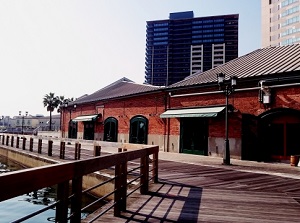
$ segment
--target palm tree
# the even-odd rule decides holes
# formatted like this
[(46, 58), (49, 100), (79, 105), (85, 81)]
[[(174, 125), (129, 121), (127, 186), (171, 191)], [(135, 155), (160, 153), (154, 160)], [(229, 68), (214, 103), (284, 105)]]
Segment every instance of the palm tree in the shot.
[(55, 96), (55, 94), (50, 92), (50, 93), (45, 95), (43, 99), (44, 108), (45, 107), (47, 107), (47, 111), (51, 112), (50, 113), (50, 120), (49, 129), (51, 132), (52, 128), (52, 113), (56, 107), (57, 108), (59, 105), (60, 101), (59, 97)]
[(59, 102), (60, 100), (59, 105), (69, 104), (67, 103), (74, 101), (73, 97), (71, 98), (66, 98), (63, 96), (59, 96)]

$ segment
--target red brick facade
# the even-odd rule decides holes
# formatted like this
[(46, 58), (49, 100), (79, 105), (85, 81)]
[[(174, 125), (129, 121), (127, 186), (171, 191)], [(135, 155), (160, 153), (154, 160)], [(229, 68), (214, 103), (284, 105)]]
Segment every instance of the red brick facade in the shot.
[[(224, 106), (225, 102), (225, 97), (223, 93), (216, 93), (217, 87), (214, 89), (197, 89), (171, 92), (176, 95), (183, 93), (190, 95), (179, 97), (170, 96), (168, 92), (155, 92), (151, 94), (133, 96), (119, 99), (115, 99), (87, 104), (77, 105), (77, 109), (71, 112), (71, 119), (69, 111), (64, 111), (62, 117), (63, 125), (62, 129), (66, 137), (68, 130), (68, 124), (69, 120), (78, 116), (83, 115), (100, 114), (100, 118), (96, 121), (95, 128), (96, 140), (102, 140), (104, 131), (103, 122), (110, 117), (115, 117), (118, 121), (118, 141), (124, 142), (128, 142), (130, 125), (130, 120), (134, 117), (138, 115), (145, 117), (148, 121), (148, 135), (152, 137), (147, 144), (158, 144), (161, 150), (175, 152), (180, 152), (180, 118), (175, 118), (163, 119), (159, 116), (168, 109), (177, 108), (203, 107), (210, 106)], [(234, 111), (229, 113), (229, 136), (233, 151), (231, 155), (237, 158), (242, 158), (242, 149), (243, 115), (245, 114), (257, 117), (265, 112), (270, 111), (276, 108), (287, 108), (300, 110), (300, 87), (295, 86), (289, 87), (280, 87), (272, 89), (272, 103), (268, 105), (264, 105), (258, 101), (258, 97), (259, 89), (244, 91), (237, 91), (229, 97), (229, 103), (234, 107)], [(215, 155), (222, 156), (225, 127), (224, 120), (224, 114), (219, 114), (218, 117), (208, 118), (208, 155)], [(83, 123), (79, 121), (78, 126), (78, 138), (81, 138), (84, 130)], [(196, 95), (200, 92), (211, 92), (211, 94)]]

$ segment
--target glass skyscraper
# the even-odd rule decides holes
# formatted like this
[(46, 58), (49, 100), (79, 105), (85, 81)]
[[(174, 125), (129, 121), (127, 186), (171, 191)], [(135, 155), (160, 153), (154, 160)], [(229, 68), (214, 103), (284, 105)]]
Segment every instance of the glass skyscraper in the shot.
[(296, 43), (300, 43), (300, 0), (261, 0), (261, 4), (262, 40), (262, 47), (281, 45), (290, 45)]
[(190, 75), (208, 70), (238, 57), (238, 22), (239, 14), (202, 17), (194, 18), (194, 14), (190, 11), (185, 12), (171, 13), (168, 20), (147, 21), (146, 48), (146, 60), (145, 83), (161, 86), (167, 86), (182, 80)]

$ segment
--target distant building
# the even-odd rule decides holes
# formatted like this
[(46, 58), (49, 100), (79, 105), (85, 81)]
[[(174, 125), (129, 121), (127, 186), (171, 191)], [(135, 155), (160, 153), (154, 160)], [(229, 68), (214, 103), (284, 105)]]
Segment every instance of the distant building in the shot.
[(186, 12), (171, 13), (168, 20), (147, 21), (146, 48), (146, 60), (145, 83), (160, 86), (167, 86), (182, 80), (188, 76), (193, 74), (199, 71), (203, 72), (229, 61), (238, 57), (238, 24), (239, 14), (202, 17), (194, 18), (194, 14), (191, 10)]
[(262, 33), (262, 47), (281, 45), (288, 45), (296, 43), (300, 43), (300, 0), (261, 0), (261, 9), (262, 17), (261, 15)]
[[(37, 117), (39, 123), (38, 126), (39, 126), (38, 131), (49, 131), (50, 125), (50, 116), (44, 116), (42, 117)], [(59, 131), (60, 129), (60, 115), (52, 115), (52, 123), (51, 127), (52, 131)]]
[[(23, 115), (20, 116), (15, 116), (12, 118), (8, 117), (10, 116), (5, 117), (4, 121), (1, 120), (0, 123), (1, 126), (0, 129), (4, 131), (5, 129), (7, 132), (18, 133), (31, 134), (38, 131), (49, 131), (50, 125), (50, 118), (49, 116), (37, 115), (38, 116), (27, 115), (21, 116)], [(52, 115), (52, 123), (51, 127), (52, 131), (59, 131), (60, 129), (60, 115)]]

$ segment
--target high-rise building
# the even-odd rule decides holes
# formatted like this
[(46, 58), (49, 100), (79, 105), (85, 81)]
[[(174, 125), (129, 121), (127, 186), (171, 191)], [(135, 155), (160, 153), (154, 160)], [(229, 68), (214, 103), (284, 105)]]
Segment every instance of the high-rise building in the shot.
[(300, 0), (261, 0), (261, 5), (262, 41), (262, 47), (281, 45), (287, 45), (296, 43), (300, 43)]
[(147, 21), (146, 48), (146, 60), (145, 83), (161, 86), (167, 86), (182, 80), (188, 76), (198, 72), (203, 72), (238, 57), (238, 22), (239, 16), (238, 14), (201, 17), (194, 18), (193, 11), (170, 13), (168, 20)]

